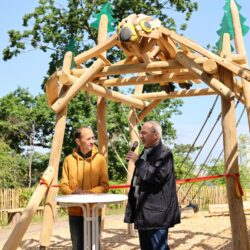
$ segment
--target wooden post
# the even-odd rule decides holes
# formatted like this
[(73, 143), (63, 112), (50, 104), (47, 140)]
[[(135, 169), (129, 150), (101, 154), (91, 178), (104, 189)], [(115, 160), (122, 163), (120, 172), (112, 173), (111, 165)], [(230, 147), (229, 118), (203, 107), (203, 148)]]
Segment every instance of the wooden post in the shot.
[[(26, 231), (32, 219), (33, 214), (35, 213), (48, 188), (47, 186), (42, 184), (38, 184), (29, 202), (20, 219), (13, 229), (9, 237), (3, 247), (3, 250), (16, 250)], [(54, 168), (50, 166), (49, 166), (44, 173), (42, 178), (49, 184), (50, 184), (54, 176)]]
[[(58, 185), (58, 174), (59, 164), (61, 156), (63, 142), (66, 123), (67, 113), (67, 107), (66, 107), (57, 114), (55, 129), (49, 163), (54, 169), (54, 177), (51, 185)], [(55, 197), (58, 192), (58, 188), (54, 187), (50, 187), (46, 197), (44, 208), (42, 227), (40, 238), (40, 246), (45, 248), (49, 246), (51, 236), (54, 222), (56, 214), (56, 206)]]
[[(246, 52), (244, 44), (244, 40), (243, 38), (240, 20), (238, 9), (234, 1), (235, 0), (231, 0), (230, 3), (232, 17), (234, 29), (234, 41), (237, 53), (245, 55), (245, 59), (246, 57)], [(245, 105), (247, 112), (248, 121), (249, 129), (250, 131), (250, 83), (244, 79), (241, 79), (241, 80), (243, 87), (243, 94), (245, 101)], [(248, 63), (246, 58), (246, 63), (242, 65), (245, 67), (248, 67)]]
[[(234, 174), (239, 172), (238, 161), (238, 150), (236, 128), (235, 106), (233, 97), (231, 100), (226, 99), (222, 97), (222, 121), (223, 133), (224, 151), (224, 155), (225, 169), (226, 173)], [(244, 214), (242, 198), (237, 195), (235, 181), (234, 177), (230, 177), (226, 179), (227, 189), (228, 203), (229, 207), (230, 217), (232, 236), (232, 250), (249, 250), (248, 233), (246, 223), (246, 219)], [(220, 73), (220, 80), (231, 89), (233, 89), (233, 74), (228, 70), (224, 68), (221, 68)], [(223, 55), (227, 55), (229, 59), (231, 53), (230, 48), (230, 39), (229, 34), (225, 34), (223, 41), (223, 49), (222, 51)]]
[[(105, 158), (108, 165), (108, 137), (107, 128), (106, 113), (107, 109), (106, 104), (106, 99), (107, 98), (98, 96), (97, 103), (97, 122), (98, 142), (98, 147), (99, 153), (101, 153)], [(108, 22), (108, 18), (107, 15), (102, 15), (100, 20), (98, 32), (98, 44), (104, 43), (107, 39)], [(105, 205), (102, 209), (101, 224), (101, 229), (103, 230), (104, 229), (105, 217), (105, 213), (106, 207)], [(101, 53), (102, 58), (106, 58), (106, 52)]]
[[(100, 153), (103, 154), (108, 164), (108, 138), (107, 134), (106, 113), (106, 99), (107, 98), (98, 96), (97, 105), (97, 121), (98, 141), (98, 148)], [(98, 33), (98, 44), (104, 43), (107, 39), (108, 18), (107, 15), (102, 15), (100, 21)], [(102, 56), (106, 58), (106, 52), (102, 52)]]
[[(51, 166), (54, 168), (54, 177), (51, 185), (58, 185), (58, 176), (59, 164), (61, 156), (63, 141), (65, 131), (67, 114), (67, 107), (65, 107), (57, 114), (55, 127), (55, 131), (53, 139), (50, 157), (49, 164)], [(47, 192), (44, 208), (42, 227), (40, 238), (40, 245), (42, 249), (46, 249), (49, 245), (56, 213), (56, 206), (55, 197), (58, 192), (58, 188), (52, 187)], [(68, 51), (65, 55), (62, 68), (65, 73), (70, 73), (71, 62), (73, 57), (73, 53)], [(60, 94), (61, 95), (65, 92), (66, 87), (63, 87)]]
[[(140, 142), (139, 134), (136, 127), (139, 121), (138, 120), (137, 114), (136, 116), (135, 111), (134, 107), (133, 109), (131, 108), (129, 112), (128, 119), (129, 123), (130, 135), (130, 142), (133, 143), (133, 142), (138, 141), (139, 144)], [(128, 171), (127, 180), (127, 184), (130, 184), (135, 166), (133, 162), (129, 161), (128, 164)], [(135, 89), (135, 93), (141, 93), (143, 89), (143, 85), (136, 85)], [(132, 224), (128, 224), (128, 234), (131, 235), (133, 231), (133, 229)], [(134, 152), (138, 153), (139, 147), (139, 145)]]

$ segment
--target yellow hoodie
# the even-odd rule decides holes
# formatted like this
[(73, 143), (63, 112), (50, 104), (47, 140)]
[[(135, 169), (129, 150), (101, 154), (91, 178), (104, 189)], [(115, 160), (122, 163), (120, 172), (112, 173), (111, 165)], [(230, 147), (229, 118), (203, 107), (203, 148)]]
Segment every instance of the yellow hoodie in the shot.
[[(78, 154), (76, 150), (73, 151), (73, 153), (67, 156), (64, 161), (62, 174), (61, 185), (61, 189), (63, 194), (71, 194), (78, 188), (79, 188), (90, 193), (107, 193), (109, 189), (109, 184), (108, 171), (107, 164), (105, 159), (102, 155), (98, 153), (98, 149), (95, 145), (92, 150), (92, 155), (88, 158), (85, 159)], [(68, 208), (69, 215), (80, 216), (82, 215), (82, 209), (79, 207)]]

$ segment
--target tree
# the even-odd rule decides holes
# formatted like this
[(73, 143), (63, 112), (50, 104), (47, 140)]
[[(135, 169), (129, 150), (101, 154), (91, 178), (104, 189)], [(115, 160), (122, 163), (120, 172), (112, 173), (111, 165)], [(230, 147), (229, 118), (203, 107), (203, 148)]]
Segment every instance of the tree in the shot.
[(46, 148), (50, 147), (50, 141), (53, 130), (54, 122), (54, 115), (52, 111), (48, 109), (44, 93), (34, 97), (26, 90), (19, 87), (17, 90), (8, 94), (0, 99), (0, 137), (14, 150), (19, 153), (23, 152), (28, 145), (40, 146)]
[[(5, 147), (6, 152), (9, 151), (9, 154), (16, 154), (18, 158), (19, 156), (24, 159), (26, 165), (18, 166), (26, 168), (22, 171), (27, 171), (28, 175), (25, 183), (30, 187), (33, 183), (32, 178), (33, 159), (35, 151), (35, 147), (40, 147), (49, 148), (54, 125), (54, 114), (48, 109), (44, 93), (34, 97), (26, 90), (19, 87), (17, 90), (8, 94), (0, 99), (0, 139), (9, 147)], [(21, 177), (18, 185), (18, 178), (17, 181), (16, 186), (22, 186), (23, 182)], [(15, 171), (17, 163), (7, 169)], [(5, 169), (8, 164), (7, 163), (2, 167)], [(44, 165), (43, 170), (46, 169)]]
[(0, 187), (3, 188), (9, 188), (24, 187), (28, 184), (27, 179), (28, 181), (28, 176), (27, 159), (19, 154), (17, 153), (12, 149), (1, 139), (0, 140)]
[(194, 170), (196, 169), (196, 165), (193, 166), (193, 161), (191, 155), (193, 153), (200, 148), (196, 147), (193, 147), (190, 152), (188, 156), (187, 153), (188, 152), (189, 152), (191, 145), (189, 144), (178, 144), (180, 145), (174, 144), (173, 151), (175, 166), (175, 170), (176, 178), (178, 179), (182, 179), (187, 177), (190, 178), (194, 176)]
[[(98, 13), (98, 8), (107, 2), (106, 0), (89, 1), (83, 0), (76, 1), (72, 0), (66, 1), (67, 5), (63, 4), (57, 5), (55, 0), (40, 0), (38, 7), (36, 7), (33, 13), (26, 14), (23, 18), (23, 25), (26, 29), (22, 32), (17, 30), (9, 30), (10, 45), (5, 48), (3, 52), (3, 59), (8, 60), (15, 56), (19, 55), (21, 52), (30, 48), (30, 46), (37, 49), (38, 48), (45, 52), (51, 51), (51, 60), (48, 71), (48, 76), (52, 74), (56, 69), (62, 65), (62, 61), (67, 45), (74, 39), (76, 52), (84, 51), (93, 46), (97, 38), (97, 31), (90, 27), (89, 23), (93, 13)], [(128, 1), (124, 0), (118, 1), (111, 1), (114, 10), (114, 19), (121, 20), (132, 13), (146, 13), (160, 19), (165, 27), (172, 29), (176, 29), (176, 22), (166, 12), (170, 9), (185, 14), (187, 21), (193, 12), (198, 9), (198, 3), (191, 0), (172, 0), (168, 1), (150, 0), (134, 0)], [(117, 51), (113, 50), (108, 56), (111, 61), (117, 55)], [(181, 29), (185, 29), (186, 25), (184, 24)]]
[(239, 152), (239, 163), (248, 167), (249, 165), (250, 155), (249, 151), (250, 145), (250, 139), (249, 135), (243, 134), (239, 136), (239, 148), (238, 146)]

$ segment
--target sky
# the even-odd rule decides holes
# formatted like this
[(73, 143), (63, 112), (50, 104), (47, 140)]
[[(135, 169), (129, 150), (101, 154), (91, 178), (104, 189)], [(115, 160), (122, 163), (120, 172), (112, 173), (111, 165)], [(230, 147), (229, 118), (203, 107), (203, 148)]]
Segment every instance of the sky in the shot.
[[(32, 50), (19, 55), (6, 62), (2, 61), (2, 51), (8, 44), (8, 38), (7, 31), (11, 29), (22, 30), (22, 18), (24, 14), (32, 12), (37, 5), (37, 1), (12, 0), (11, 4), (7, 1), (1, 1), (0, 29), (0, 49), (1, 53), (0, 64), (1, 73), (0, 96), (1, 97), (14, 90), (19, 86), (26, 88), (34, 95), (38, 94), (41, 90), (40, 86), (47, 71), (50, 59), (50, 55), (36, 50)], [(188, 23), (188, 27), (184, 34), (184, 36), (205, 47), (209, 44), (213, 46), (219, 38), (215, 31), (220, 30), (220, 25), (224, 12), (223, 7), (226, 1), (224, 0), (216, 0), (204, 1), (198, 0), (199, 8), (197, 12), (193, 13), (191, 19)], [(177, 132), (177, 143), (192, 144), (202, 125), (205, 120), (215, 98), (215, 96), (201, 97), (183, 98), (184, 104), (181, 110), (183, 115), (175, 116), (171, 119)], [(221, 106), (220, 98), (212, 115), (200, 138), (196, 145), (201, 145), (204, 141), (220, 112)], [(250, 18), (247, 11), (250, 9), (250, 1), (246, 0), (237, 0), (242, 7), (240, 13), (247, 18), (246, 24), (250, 27)], [(207, 144), (209, 147), (203, 151), (209, 152), (211, 146), (221, 130), (221, 123), (219, 122), (215, 130)], [(238, 134), (248, 134), (248, 126), (245, 114), (237, 130)], [(244, 38), (248, 58), (250, 58), (250, 31)], [(172, 10), (168, 10), (170, 16), (173, 15), (179, 24), (183, 21), (183, 17), (180, 13), (176, 14)], [(237, 111), (237, 118), (242, 110), (241, 103)], [(218, 148), (217, 152), (221, 151)]]

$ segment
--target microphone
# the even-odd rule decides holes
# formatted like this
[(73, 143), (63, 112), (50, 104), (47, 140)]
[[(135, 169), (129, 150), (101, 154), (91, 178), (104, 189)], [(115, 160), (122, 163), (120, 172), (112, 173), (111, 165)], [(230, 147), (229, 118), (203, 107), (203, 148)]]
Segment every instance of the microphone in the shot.
[(138, 141), (134, 141), (134, 142), (130, 150), (131, 151), (133, 151), (134, 152), (138, 145), (139, 144)]
[[(138, 141), (134, 141), (132, 147), (131, 146), (130, 151), (134, 152), (138, 145), (139, 144)], [(125, 161), (130, 161), (128, 159)]]

